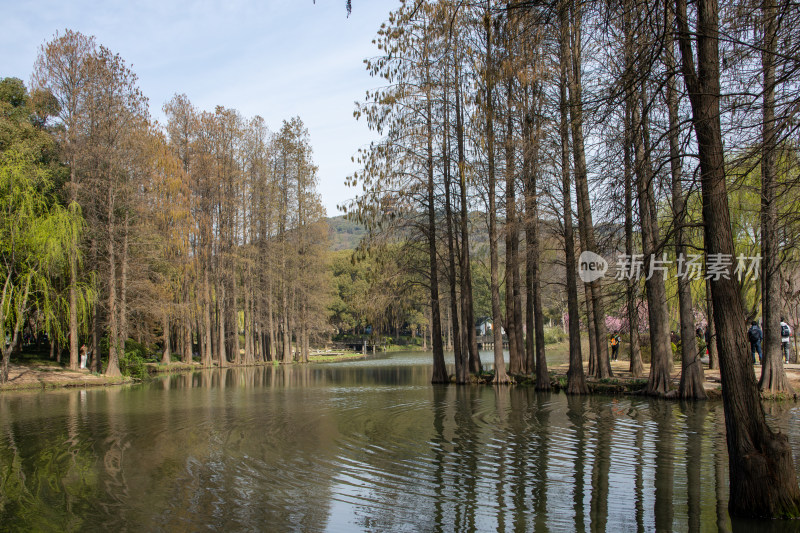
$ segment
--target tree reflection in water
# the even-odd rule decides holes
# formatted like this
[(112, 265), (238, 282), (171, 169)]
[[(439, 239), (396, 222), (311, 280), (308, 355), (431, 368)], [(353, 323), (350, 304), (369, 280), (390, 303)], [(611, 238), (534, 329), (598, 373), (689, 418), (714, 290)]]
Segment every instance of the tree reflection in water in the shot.
[[(429, 385), (430, 367), (422, 354), (346, 363), (235, 368), (176, 375), (138, 386), (114, 389), (0, 394), (0, 530), (85, 530), (137, 528), (142, 530), (269, 529), (315, 531), (531, 531), (765, 529), (777, 527), (776, 523), (731, 522), (727, 514), (727, 461), (721, 404), (713, 402), (671, 402), (633, 397), (571, 397), (519, 387)], [(789, 403), (769, 408), (768, 419), (798, 443), (798, 432)]]

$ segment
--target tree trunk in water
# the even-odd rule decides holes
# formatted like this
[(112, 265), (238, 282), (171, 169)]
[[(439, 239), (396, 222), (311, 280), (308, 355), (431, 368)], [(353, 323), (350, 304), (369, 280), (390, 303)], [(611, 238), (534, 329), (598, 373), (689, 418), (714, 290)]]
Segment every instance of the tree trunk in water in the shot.
[[(632, 82), (629, 75), (625, 81), (626, 91), (624, 118), (624, 146), (623, 150), (624, 164), (625, 230), (625, 252), (628, 258), (632, 258), (634, 254), (634, 245), (633, 224), (634, 220), (633, 207), (633, 163), (632, 148), (634, 131), (632, 115), (632, 107), (635, 103), (633, 97)], [(639, 284), (638, 275), (631, 272), (626, 277), (626, 306), (630, 338), (629, 365), (629, 370), (634, 378), (639, 378), (644, 375), (644, 370), (641, 353), (639, 330), (638, 290)], [(626, 72), (633, 72), (633, 41), (631, 17), (631, 7), (626, 6), (623, 24), (625, 28), (625, 54)]]
[(469, 349), (469, 372), (476, 375), (480, 373), (482, 368), (477, 343), (477, 334), (475, 326), (470, 261), (469, 238), (469, 226), (467, 196), (466, 169), (463, 117), (461, 101), (460, 71), (457, 67), (456, 72), (456, 126), (461, 207), (460, 225), (461, 231), (461, 249), (460, 260), (461, 282), (461, 308), (464, 325), (466, 331), (467, 345), (463, 350)]
[(492, 90), (494, 86), (494, 75), (492, 61), (492, 22), (491, 15), (487, 13), (484, 19), (484, 24), (487, 38), (486, 61), (486, 97), (485, 101), (488, 169), (488, 203), (490, 262), (490, 281), (494, 350), (494, 362), (495, 372), (493, 383), (498, 384), (505, 384), (510, 382), (506, 372), (503, 351), (502, 328), (502, 315), (499, 286), (499, 268), (496, 217), (496, 182), (494, 152), (494, 132), (493, 115), (494, 111)]
[[(784, 434), (772, 431), (767, 424), (751, 365), (748, 342), (741, 321), (744, 315), (737, 280), (729, 276), (710, 280), (722, 380), (730, 479), (729, 513), (735, 516), (774, 518), (800, 517), (800, 496), (789, 439)], [(683, 72), (691, 103), (693, 125), (697, 138), (701, 177), (704, 230), (708, 258), (721, 253), (731, 258), (735, 256), (727, 196), (719, 104), (720, 94), (718, 40), (718, 8), (715, 0), (699, 0), (697, 7), (697, 72), (695, 68), (687, 16), (686, 0), (675, 0)]]
[[(524, 156), (523, 170), (525, 174), (524, 183), (526, 233), (526, 284), (527, 288), (526, 309), (526, 368), (529, 373), (535, 370), (536, 390), (549, 391), (551, 387), (545, 355), (544, 330), (544, 320), (541, 297), (541, 284), (539, 268), (540, 254), (540, 241), (537, 188), (540, 135), (540, 121), (535, 118), (541, 106), (537, 105), (536, 113), (525, 112), (523, 141), (526, 145)], [(540, 92), (538, 86), (533, 92), (538, 105)]]
[[(666, 89), (669, 125), (668, 135), (671, 171), (671, 186), (674, 224), (675, 254), (679, 264), (686, 255), (684, 229), (686, 210), (686, 198), (681, 187), (682, 167), (678, 135), (679, 131), (678, 101), (675, 83), (675, 69), (674, 42), (672, 33), (666, 33), (665, 38), (665, 61), (668, 75)], [(678, 276), (678, 286), (682, 369), (678, 395), (683, 399), (707, 399), (703, 385), (704, 377), (703, 368), (695, 337), (695, 327), (690, 279), (685, 274)], [(666, 23), (665, 27), (669, 29), (674, 27), (673, 13), (668, 2), (665, 8)]]
[[(597, 253), (598, 249), (595, 239), (589, 196), (587, 169), (584, 143), (581, 70), (581, 14), (579, 5), (570, 4), (570, 8), (574, 9), (572, 31), (568, 22), (566, 28), (570, 41), (572, 75), (568, 77), (570, 121), (572, 134), (572, 148), (575, 167), (575, 181), (578, 204), (579, 228), (581, 232), (581, 240), (586, 246), (582, 249)], [(589, 328), (594, 327), (594, 347), (596, 367), (593, 375), (600, 378), (607, 378), (612, 376), (606, 339), (605, 314), (601, 283), (599, 279), (589, 283), (591, 308)]]
[(218, 347), (217, 358), (218, 366), (221, 367), (227, 366), (226, 325), (226, 308), (227, 310), (226, 292), (224, 280), (221, 280), (217, 289), (217, 314), (218, 340), (217, 349)]
[[(448, 105), (445, 105), (444, 120), (446, 130), (443, 143), (443, 155), (445, 195), (445, 211), (448, 246), (448, 260), (450, 299), (450, 310), (453, 333), (453, 344), (456, 378), (456, 383), (463, 384), (468, 382), (467, 351), (462, 340), (466, 338), (462, 333), (458, 319), (459, 301), (457, 293), (458, 275), (455, 258), (456, 252), (456, 237), (454, 233), (454, 216), (451, 199), (451, 162), (450, 157)], [(449, 103), (447, 90), (448, 86), (447, 78), (444, 85), (444, 100)]]
[[(506, 249), (505, 277), (506, 281), (506, 314), (505, 327), (509, 345), (509, 372), (517, 375), (525, 373), (524, 360), (524, 351), (519, 349), (518, 334), (522, 327), (518, 320), (517, 304), (519, 300), (519, 271), (517, 259), (518, 237), (517, 233), (515, 183), (515, 156), (513, 146), (512, 83), (509, 79), (506, 89), (507, 120), (504, 145), (505, 153), (505, 177), (506, 185), (505, 190), (506, 212), (505, 237)], [(517, 282), (515, 287), (515, 277)]]
[(761, 196), (761, 237), (763, 289), (762, 294), (762, 319), (763, 331), (762, 372), (758, 387), (762, 390), (773, 392), (785, 391), (792, 393), (792, 388), (787, 379), (784, 367), (784, 359), (781, 347), (780, 322), (780, 247), (778, 235), (778, 224), (776, 164), (776, 140), (778, 133), (775, 122), (775, 57), (777, 46), (777, 31), (776, 8), (772, 3), (763, 3), (762, 8), (763, 43), (761, 54), (764, 91), (763, 100), (762, 147), (761, 170), (762, 183)]
[[(426, 83), (426, 119), (427, 153), (426, 157), (427, 181), (427, 207), (428, 217), (427, 232), (430, 279), (431, 317), (431, 336), (433, 355), (433, 365), (431, 383), (449, 383), (443, 352), (438, 281), (438, 260), (436, 248), (436, 222), (434, 172), (433, 145), (432, 107), (430, 83)], [(426, 56), (425, 61), (426, 79), (430, 81), (429, 60)]]
[(588, 394), (582, 360), (579, 321), (579, 310), (577, 290), (577, 277), (574, 247), (574, 233), (572, 221), (572, 205), (570, 189), (568, 101), (567, 94), (569, 56), (568, 45), (569, 25), (567, 17), (567, 5), (565, 1), (559, 5), (560, 27), (560, 74), (559, 93), (562, 188), (564, 219), (565, 258), (567, 288), (569, 343), (569, 367), (567, 377), (567, 394)]
[(651, 363), (646, 394), (662, 396), (668, 393), (673, 365), (669, 329), (667, 303), (663, 271), (653, 264), (656, 259), (655, 254), (660, 248), (660, 241), (655, 200), (654, 175), (651, 170), (649, 162), (647, 134), (648, 127), (646, 114), (641, 112), (640, 104), (645, 104), (644, 88), (640, 86), (638, 98), (633, 98), (631, 107), (633, 126), (634, 153), (636, 181), (644, 259), (644, 268), (647, 275), (645, 282), (648, 306), (648, 319), (650, 331)]

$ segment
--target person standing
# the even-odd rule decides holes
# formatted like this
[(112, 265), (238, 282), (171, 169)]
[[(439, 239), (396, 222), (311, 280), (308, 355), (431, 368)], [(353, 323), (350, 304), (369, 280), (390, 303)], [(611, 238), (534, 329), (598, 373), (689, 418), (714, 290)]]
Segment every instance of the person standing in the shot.
[(618, 355), (620, 340), (619, 336), (618, 331), (614, 331), (610, 341), (612, 350), (611, 360), (615, 361), (618, 359)]
[(789, 363), (791, 351), (790, 348), (790, 342), (792, 334), (792, 330), (786, 322), (785, 318), (781, 317), (780, 327), (782, 348), (785, 363)]
[(87, 345), (83, 344), (80, 349), (80, 361), (79, 368), (82, 369), (86, 369), (86, 367), (88, 352)]
[[(761, 329), (756, 321), (753, 321), (748, 333), (748, 338), (750, 343), (752, 359), (753, 359), (753, 364), (760, 363), (763, 365), (763, 359), (761, 347), (761, 343), (763, 338), (763, 334)], [(758, 356), (756, 359), (756, 352)]]

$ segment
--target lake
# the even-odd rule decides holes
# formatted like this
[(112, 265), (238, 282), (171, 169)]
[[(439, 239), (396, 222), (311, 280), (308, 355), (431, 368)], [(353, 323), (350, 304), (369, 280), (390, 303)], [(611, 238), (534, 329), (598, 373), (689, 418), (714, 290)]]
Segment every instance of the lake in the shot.
[[(139, 385), (116, 388), (38, 392), (8, 392), (0, 395), (0, 531), (409, 531), (650, 531), (783, 530), (792, 523), (731, 521), (727, 513), (728, 481), (722, 402), (670, 402), (637, 397), (568, 397), (562, 393), (541, 394), (525, 387), (430, 386), (431, 356), (417, 351), (339, 363), (225, 369), (175, 375)], [(799, 466), (800, 434), (796, 403), (768, 404), (769, 423), (788, 433)]]

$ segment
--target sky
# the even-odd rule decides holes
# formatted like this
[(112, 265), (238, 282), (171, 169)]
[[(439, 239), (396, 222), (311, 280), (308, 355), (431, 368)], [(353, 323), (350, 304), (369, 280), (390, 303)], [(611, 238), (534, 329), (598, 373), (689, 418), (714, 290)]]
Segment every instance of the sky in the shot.
[(224, 0), (164, 0), (91, 2), (84, 0), (0, 0), (0, 77), (18, 77), (28, 85), (34, 62), (41, 46), (66, 29), (81, 32), (120, 56), (138, 77), (139, 87), (149, 100), (151, 117), (163, 122), (162, 106), (176, 94), (185, 94), (199, 110), (212, 111), (219, 105), (237, 110), (246, 118), (262, 116), (272, 131), (279, 131), (282, 121), (298, 115), (307, 127), (319, 172), (319, 192), (329, 217), (341, 214), (335, 207), (358, 193), (344, 185), (345, 177), (358, 169), (351, 159), (360, 147), (366, 147), (377, 135), (353, 117), (354, 102), (363, 101), (366, 91), (380, 87), (380, 80), (369, 77), (362, 60), (378, 53), (372, 40), (399, 0), (353, 0), (353, 11), (348, 18), (344, 0)]

